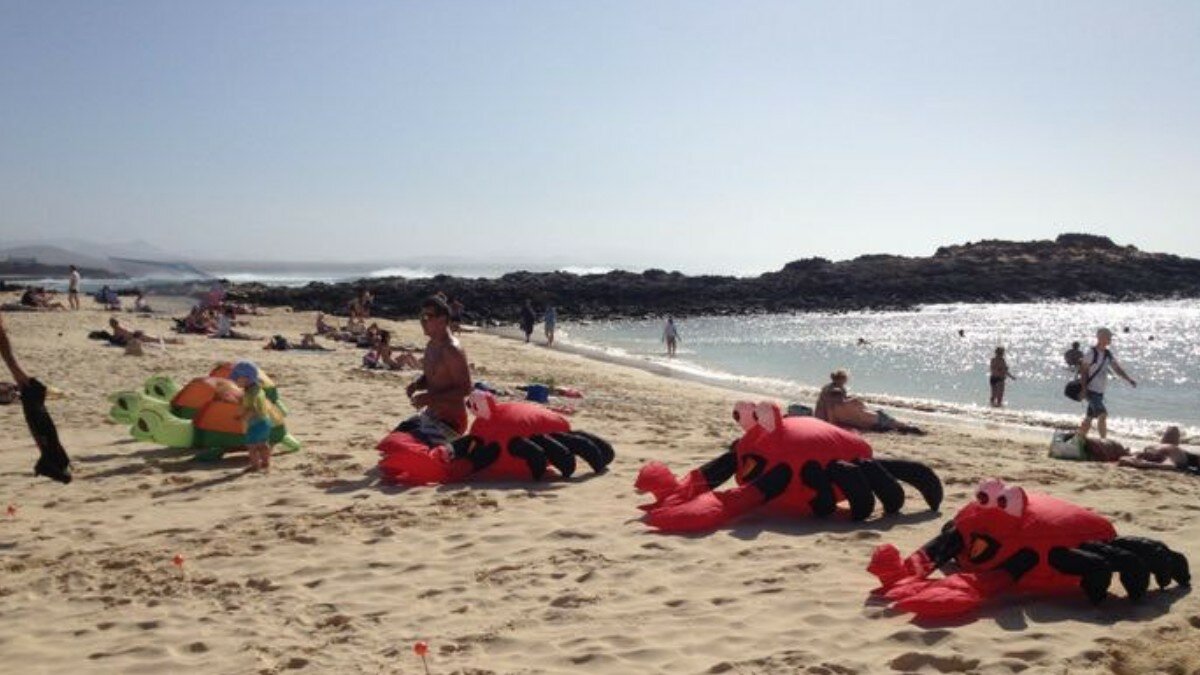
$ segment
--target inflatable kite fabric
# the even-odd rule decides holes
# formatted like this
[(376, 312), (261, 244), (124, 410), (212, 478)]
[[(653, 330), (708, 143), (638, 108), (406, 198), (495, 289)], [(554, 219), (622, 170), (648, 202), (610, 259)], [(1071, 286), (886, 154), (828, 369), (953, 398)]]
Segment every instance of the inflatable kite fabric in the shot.
[(170, 399), (178, 392), (179, 387), (170, 376), (162, 375), (155, 375), (146, 380), (141, 390), (122, 391), (111, 394), (108, 398), (113, 405), (109, 412), (110, 418), (119, 423), (127, 425), (135, 424), (139, 411), (145, 406), (168, 407)]
[[(142, 397), (135, 420), (130, 429), (131, 435), (138, 440), (150, 441), (174, 448), (202, 450), (195, 457), (203, 461), (218, 461), (225, 452), (245, 445), (246, 424), (241, 418), (242, 388), (227, 378), (231, 369), (226, 363), (211, 372), (225, 375), (196, 378), (175, 393), (168, 403), (161, 404), (151, 397)], [(300, 450), (300, 443), (288, 433), (284, 425), (274, 425), (271, 430), (269, 440), (270, 445), (282, 444), (287, 451)], [(275, 385), (260, 371), (260, 381), (268, 398), (283, 412)]]
[[(975, 611), (989, 598), (1009, 590), (1045, 594), (1081, 589), (1091, 602), (1099, 604), (1106, 596), (1115, 571), (1131, 601), (1137, 601), (1146, 593), (1152, 575), (1161, 588), (1172, 582), (1188, 587), (1190, 580), (1188, 560), (1159, 541), (1138, 537), (1118, 537), (1110, 521), (1089, 510), (1044, 494), (1025, 492), (1022, 488), (1005, 486), (1000, 480), (988, 479), (979, 485), (975, 501), (961, 510), (937, 536), (903, 561), (894, 545), (877, 547), (868, 568), (883, 584), (875, 592), (893, 603), (894, 608), (925, 618), (951, 617)], [(954, 561), (959, 571), (934, 580), (927, 577)]]
[(608, 442), (592, 434), (574, 430), (563, 416), (534, 403), (520, 402), (498, 402), (492, 393), (476, 390), (467, 398), (467, 408), (476, 416), (468, 433), (447, 445), (431, 446), (409, 432), (393, 431), (376, 446), (382, 455), (379, 467), (384, 480), (409, 485), (441, 484), (480, 479), (501, 480), (540, 480), (557, 476), (569, 479), (576, 471), (578, 458), (582, 458), (595, 473), (602, 473), (613, 460), (614, 451)]
[[(666, 532), (691, 532), (712, 530), (744, 514), (760, 509), (787, 516), (826, 516), (834, 512), (839, 502), (848, 501), (852, 520), (864, 520), (874, 511), (876, 496), (887, 514), (899, 512), (906, 498), (900, 480), (917, 488), (932, 511), (938, 509), (943, 493), (940, 480), (930, 468), (914, 461), (874, 459), (870, 445), (859, 435), (812, 417), (783, 417), (778, 404), (738, 402), (732, 414), (745, 433), (724, 453), (678, 480), (663, 463), (650, 462), (641, 469), (635, 483), (636, 490), (653, 493), (656, 502), (640, 507), (646, 511), (645, 523)], [(719, 492), (713, 491), (732, 476), (739, 486)]]

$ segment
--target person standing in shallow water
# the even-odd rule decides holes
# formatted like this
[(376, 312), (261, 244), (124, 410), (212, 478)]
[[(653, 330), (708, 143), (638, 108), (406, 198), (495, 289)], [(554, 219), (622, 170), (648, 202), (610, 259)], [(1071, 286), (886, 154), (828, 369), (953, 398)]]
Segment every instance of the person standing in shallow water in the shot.
[(530, 300), (526, 299), (521, 310), (520, 326), (525, 338), (526, 343), (530, 342), (532, 333), (536, 322), (536, 317), (532, 306)]
[(548, 305), (545, 311), (543, 319), (544, 321), (544, 331), (547, 342), (547, 346), (552, 346), (554, 341), (557, 319), (557, 313), (554, 305)]
[(990, 403), (992, 407), (1002, 407), (1005, 390), (1006, 379), (1016, 379), (1009, 369), (1005, 356), (1005, 349), (997, 346), (989, 366), (989, 382), (991, 393)]
[(676, 355), (677, 345), (679, 338), (678, 330), (671, 316), (668, 316), (664, 327), (663, 338), (666, 344), (668, 356), (673, 357)]

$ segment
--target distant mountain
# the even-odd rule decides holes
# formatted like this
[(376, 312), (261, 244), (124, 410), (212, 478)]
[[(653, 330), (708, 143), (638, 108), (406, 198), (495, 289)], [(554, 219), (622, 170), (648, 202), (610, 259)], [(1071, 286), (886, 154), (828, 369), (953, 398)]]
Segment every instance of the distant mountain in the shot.
[(179, 257), (145, 242), (139, 241), (111, 243), (97, 243), (79, 239), (66, 238), (53, 244), (39, 243), (28, 243), (0, 249), (0, 261), (8, 261), (29, 267), (29, 261), (36, 261), (36, 265), (56, 268), (71, 265), (89, 269), (89, 277), (107, 271), (118, 276), (177, 279), (210, 278), (207, 273), (189, 264)]
[(73, 265), (101, 270), (118, 271), (109, 260), (107, 255), (99, 256), (79, 253), (75, 250), (70, 250), (59, 246), (43, 245), (24, 245), (0, 249), (0, 260), (11, 259), (35, 259), (37, 263), (52, 266), (62, 266)]
[[(20, 240), (10, 243), (9, 248), (49, 247), (70, 252), (75, 254), (106, 258), (110, 256), (160, 260), (172, 262), (181, 262), (184, 258), (175, 253), (162, 249), (142, 240), (135, 240), (119, 242), (99, 242), (81, 238), (67, 237), (53, 240), (39, 239)], [(4, 255), (7, 249), (1, 249), (0, 256)]]

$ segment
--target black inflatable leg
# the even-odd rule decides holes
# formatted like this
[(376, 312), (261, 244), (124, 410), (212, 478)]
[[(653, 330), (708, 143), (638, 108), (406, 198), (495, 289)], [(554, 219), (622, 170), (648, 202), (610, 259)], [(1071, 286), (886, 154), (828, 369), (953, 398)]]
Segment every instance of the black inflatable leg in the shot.
[(530, 440), (518, 437), (511, 440), (508, 447), (509, 453), (516, 457), (525, 461), (529, 468), (533, 480), (541, 480), (544, 476), (548, 464), (545, 452), (542, 448)]
[(792, 479), (792, 470), (785, 464), (780, 464), (749, 484), (762, 493), (764, 503), (773, 500), (783, 493)]
[(1173, 580), (1182, 586), (1190, 586), (1190, 572), (1187, 559), (1181, 554), (1170, 549), (1164, 544), (1158, 541), (1142, 537), (1125, 536), (1114, 539), (1110, 544), (1133, 553), (1139, 557), (1152, 571), (1160, 588), (1165, 587)]
[(956, 528), (954, 519), (945, 523), (940, 534), (926, 543), (921, 548), (933, 563), (936, 568), (940, 568), (957, 557), (964, 547), (965, 543), (961, 535)]
[(943, 485), (934, 471), (922, 463), (906, 460), (890, 460), (876, 459), (876, 461), (894, 477), (904, 483), (911, 485), (919, 491), (931, 510), (937, 511), (943, 499)]
[(802, 466), (800, 476), (802, 483), (814, 491), (815, 495), (809, 503), (815, 516), (824, 517), (833, 513), (836, 507), (836, 502), (828, 474), (816, 460), (810, 460)]
[(593, 434), (582, 431), (573, 430), (569, 433), (588, 439), (600, 450), (604, 468), (607, 466), (615, 459), (615, 452), (612, 446), (605, 440)]
[(464, 459), (470, 462), (472, 466), (471, 473), (475, 473), (490, 466), (499, 457), (499, 445), (495, 443), (486, 444), (478, 437), (471, 435), (461, 437), (450, 443), (450, 447), (453, 459)]
[(890, 514), (897, 513), (903, 506), (905, 499), (905, 494), (899, 482), (880, 464), (873, 460), (868, 459), (857, 462), (862, 470), (874, 494), (879, 500), (883, 507), (885, 513)]
[(843, 461), (836, 461), (829, 464), (826, 469), (832, 483), (837, 486), (846, 497), (850, 506), (852, 520), (859, 521), (863, 520), (870, 516), (875, 507), (875, 498), (861, 468), (849, 462)]
[(1130, 600), (1137, 601), (1143, 597), (1149, 585), (1150, 577), (1150, 571), (1147, 565), (1143, 563), (1139, 556), (1122, 548), (1101, 542), (1087, 542), (1080, 545), (1079, 549), (1101, 555), (1119, 574), (1120, 579)]
[(570, 478), (575, 471), (576, 467), (575, 455), (569, 448), (549, 435), (538, 434), (530, 438), (536, 445), (542, 448), (548, 461), (558, 472), (564, 478)]
[(585, 436), (573, 433), (556, 433), (549, 436), (554, 439), (570, 450), (574, 454), (584, 459), (594, 472), (599, 473), (605, 471), (607, 464), (604, 453), (595, 443)]
[(1062, 573), (1081, 577), (1080, 586), (1092, 603), (1099, 603), (1106, 597), (1112, 576), (1112, 568), (1102, 555), (1086, 551), (1061, 547), (1055, 547), (1049, 552), (1048, 561), (1052, 568)]

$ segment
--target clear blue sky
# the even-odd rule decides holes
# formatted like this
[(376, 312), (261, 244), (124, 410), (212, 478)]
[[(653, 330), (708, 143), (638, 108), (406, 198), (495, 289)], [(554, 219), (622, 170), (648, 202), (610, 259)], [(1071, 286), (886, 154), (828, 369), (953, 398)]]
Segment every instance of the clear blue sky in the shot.
[(515, 258), (721, 271), (759, 271), (814, 254), (838, 260), (875, 251), (927, 256), (939, 245), (989, 238), (1044, 239), (1064, 231), (1092, 231), (1144, 249), (1200, 256), (1200, 2), (752, 2), (419, 1), (75, 2), (0, 0), (0, 243), (39, 236), (148, 241), (186, 255), (303, 260), (384, 260), (460, 250), (484, 259)]

